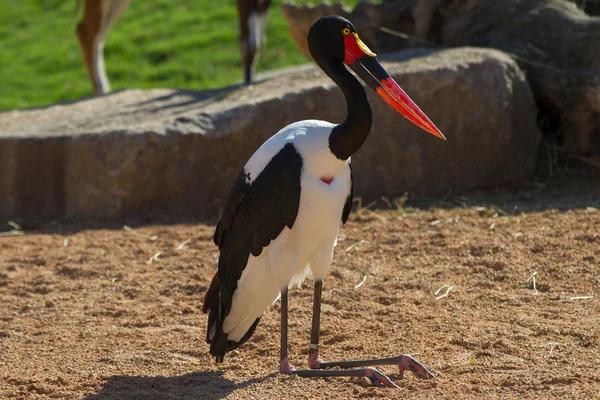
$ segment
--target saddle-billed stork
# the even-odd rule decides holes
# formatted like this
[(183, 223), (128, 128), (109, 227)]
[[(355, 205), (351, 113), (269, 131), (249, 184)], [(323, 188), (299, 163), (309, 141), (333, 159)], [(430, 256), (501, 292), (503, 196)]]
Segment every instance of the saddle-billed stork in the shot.
[[(399, 365), (401, 377), (405, 369), (424, 379), (434, 377), (427, 369), (409, 355), (378, 359), (332, 362), (324, 362), (319, 357), (319, 329), (323, 279), (331, 262), (339, 228), (348, 218), (352, 207), (353, 181), (350, 157), (362, 146), (371, 129), (372, 113), (367, 95), (361, 84), (344, 66), (352, 70), (394, 109), (418, 126), (441, 139), (446, 138), (380, 65), (376, 57), (360, 39), (352, 23), (340, 16), (327, 16), (315, 21), (308, 34), (309, 49), (316, 63), (342, 89), (347, 105), (346, 120), (338, 125), (318, 120), (300, 121), (287, 126), (270, 138), (254, 153), (238, 176), (229, 194), (214, 236), (214, 241), (220, 251), (218, 269), (205, 296), (202, 312), (208, 313), (207, 338), (211, 353), (220, 363), (228, 352), (238, 347), (251, 337), (264, 311), (280, 297), (281, 301), (281, 345), (280, 372), (307, 377), (340, 376), (367, 376), (376, 386), (397, 387), (391, 380), (374, 368), (326, 370), (331, 367), (351, 368), (379, 365)], [(310, 270), (314, 279), (314, 300), (308, 370), (297, 370), (289, 363), (287, 351), (288, 325), (288, 288), (302, 283)]]

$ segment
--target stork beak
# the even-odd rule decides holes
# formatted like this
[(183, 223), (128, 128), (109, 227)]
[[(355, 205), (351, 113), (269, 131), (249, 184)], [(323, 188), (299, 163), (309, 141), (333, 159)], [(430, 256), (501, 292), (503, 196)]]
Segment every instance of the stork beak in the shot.
[(394, 80), (379, 63), (376, 57), (360, 39), (356, 33), (352, 33), (345, 37), (345, 58), (344, 62), (387, 103), (398, 112), (410, 121), (424, 130), (441, 139), (446, 140), (445, 136)]

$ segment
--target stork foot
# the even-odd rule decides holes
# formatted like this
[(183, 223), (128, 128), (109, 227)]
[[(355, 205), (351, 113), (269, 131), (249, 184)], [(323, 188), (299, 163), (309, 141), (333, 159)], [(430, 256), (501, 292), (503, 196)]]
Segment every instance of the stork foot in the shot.
[(325, 369), (335, 367), (339, 367), (345, 369), (351, 368), (372, 366), (391, 365), (397, 365), (399, 368), (399, 375), (402, 380), (404, 377), (404, 372), (408, 370), (414, 374), (419, 379), (427, 380), (435, 378), (435, 375), (432, 373), (424, 366), (410, 355), (405, 354), (394, 357), (380, 358), (361, 360), (352, 360), (332, 362), (324, 362), (315, 354), (314, 356), (318, 363), (315, 361), (312, 365), (309, 357), (309, 364), (311, 368), (316, 367), (320, 369)]
[(399, 387), (391, 381), (388, 377), (376, 369), (371, 367), (366, 368), (333, 370), (314, 369), (300, 370), (294, 370), (289, 373), (302, 377), (367, 377), (373, 385), (378, 387), (395, 388)]
[(370, 380), (372, 384), (378, 387), (399, 388), (399, 387), (385, 375), (376, 369), (372, 367), (367, 367), (369, 368), (365, 368), (365, 376)]
[(319, 369), (323, 368), (320, 366), (325, 362), (319, 357), (318, 353), (310, 353), (308, 361), (308, 365), (310, 369)]
[(279, 372), (282, 374), (291, 374), (298, 370), (294, 367), (294, 366), (290, 364), (289, 359), (285, 358), (280, 361), (280, 367)]
[(410, 355), (401, 355), (400, 360), (398, 364), (399, 368), (399, 374), (401, 379), (405, 378), (404, 377), (404, 371), (408, 370), (414, 374), (418, 378), (425, 380), (435, 378), (435, 375), (429, 371), (428, 371), (426, 367), (416, 360)]
[[(299, 370), (291, 372), (300, 376), (364, 376), (368, 378), (372, 384), (378, 387), (386, 387), (397, 388), (398, 386), (385, 375), (371, 366), (375, 365), (398, 365), (399, 371), (400, 379), (404, 379), (404, 371), (408, 370), (413, 373), (416, 377), (426, 380), (436, 377), (430, 372), (419, 362), (409, 355), (402, 355), (397, 357), (381, 358), (365, 360), (353, 360), (334, 362), (325, 362), (319, 356), (318, 352), (309, 354), (308, 365), (311, 370), (315, 371), (315, 374), (309, 374), (307, 371)], [(341, 367), (342, 371), (329, 371), (334, 374), (329, 375), (324, 370), (333, 367)], [(356, 367), (367, 367), (360, 369), (352, 369)], [(316, 370), (323, 370), (319, 374)]]

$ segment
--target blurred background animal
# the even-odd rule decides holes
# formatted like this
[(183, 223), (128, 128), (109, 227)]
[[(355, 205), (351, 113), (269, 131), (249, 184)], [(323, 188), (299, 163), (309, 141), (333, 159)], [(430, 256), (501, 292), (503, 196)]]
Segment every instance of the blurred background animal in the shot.
[[(110, 92), (110, 84), (106, 69), (104, 58), (104, 46), (106, 38), (110, 30), (123, 13), (131, 5), (131, 0), (85, 0), (82, 20), (78, 25), (76, 31), (82, 54), (95, 94), (104, 94)], [(272, 0), (237, 0), (240, 32), (241, 55), (244, 73), (244, 82), (249, 85), (254, 79), (255, 71), (261, 48), (266, 40), (267, 11)], [(80, 9), (82, 0), (77, 0), (77, 9)]]

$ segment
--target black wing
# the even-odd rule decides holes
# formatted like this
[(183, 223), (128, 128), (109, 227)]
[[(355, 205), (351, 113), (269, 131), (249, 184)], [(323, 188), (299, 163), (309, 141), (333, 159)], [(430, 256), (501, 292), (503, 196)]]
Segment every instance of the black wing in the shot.
[(345, 224), (346, 223), (348, 219), (352, 209), (353, 199), (353, 172), (351, 162), (349, 161), (350, 174), (351, 184), (350, 192), (343, 209), (342, 220), (343, 224)]
[[(238, 343), (229, 343), (221, 327), (223, 321), (230, 311), (234, 292), (250, 255), (258, 256), (282, 231), (286, 226), (291, 229), (296, 219), (299, 206), (301, 190), (300, 178), (302, 170), (302, 158), (290, 142), (275, 155), (259, 175), (251, 184), (247, 183), (247, 175), (244, 170), (238, 176), (228, 196), (226, 204), (214, 235), (214, 241), (220, 250), (220, 254), (216, 286), (207, 292), (203, 309), (210, 310), (207, 340), (211, 343), (211, 353), (221, 359), (225, 352), (237, 347), (243, 340)], [(211, 321), (216, 323), (213, 340), (210, 337)]]

